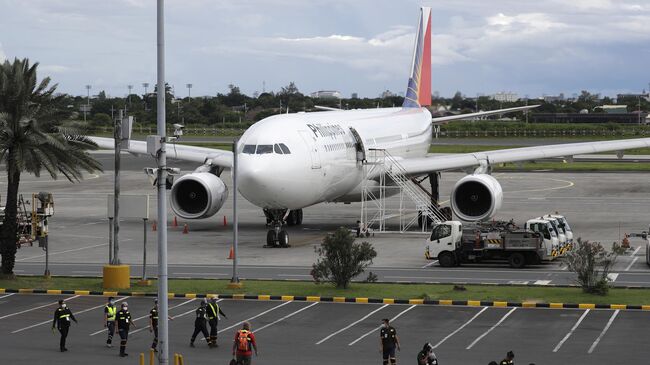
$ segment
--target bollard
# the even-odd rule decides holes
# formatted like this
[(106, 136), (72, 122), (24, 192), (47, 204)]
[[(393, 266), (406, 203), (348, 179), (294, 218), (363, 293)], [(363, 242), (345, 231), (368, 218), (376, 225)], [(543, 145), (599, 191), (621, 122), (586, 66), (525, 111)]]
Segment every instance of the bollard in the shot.
[(174, 356), (174, 365), (179, 365), (179, 358), (177, 353), (175, 353)]
[(182, 355), (181, 354), (177, 355), (179, 356), (179, 365), (184, 365), (184, 360)]
[(145, 358), (144, 353), (140, 353), (139, 359), (139, 363), (140, 365), (144, 365), (145, 364), (144, 361), (145, 361), (144, 358)]
[(223, 217), (223, 225), (224, 227), (227, 226), (227, 219), (225, 215)]
[(189, 228), (188, 224), (184, 224), (184, 227), (182, 233), (184, 234), (188, 234), (189, 232)]
[(154, 350), (152, 349), (150, 349), (149, 358), (149, 365), (154, 365)]

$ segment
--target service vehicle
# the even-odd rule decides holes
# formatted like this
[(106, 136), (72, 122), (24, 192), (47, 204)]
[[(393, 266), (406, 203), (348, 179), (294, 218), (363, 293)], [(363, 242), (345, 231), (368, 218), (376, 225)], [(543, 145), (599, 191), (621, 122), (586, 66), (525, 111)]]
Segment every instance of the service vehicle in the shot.
[(546, 258), (546, 250), (544, 246), (544, 240), (540, 233), (527, 230), (515, 229), (501, 229), (495, 225), (477, 224), (469, 224), (465, 226), (459, 221), (447, 221), (435, 225), (432, 230), (425, 253), (425, 258), (438, 260), (440, 265), (444, 267), (457, 266), (464, 263), (499, 260), (506, 261), (514, 268), (521, 268), (529, 264), (538, 264)]
[(524, 229), (540, 233), (544, 242), (544, 247), (546, 251), (545, 260), (553, 260), (558, 257), (560, 250), (559, 241), (557, 233), (552, 224), (548, 220), (536, 218), (537, 219), (531, 219), (526, 222)]
[(572, 249), (574, 241), (574, 235), (570, 225), (569, 226), (568, 220), (564, 216), (557, 213), (557, 212), (554, 214), (549, 214), (542, 217), (543, 218), (548, 217), (555, 218), (563, 229), (566, 237), (568, 249)]

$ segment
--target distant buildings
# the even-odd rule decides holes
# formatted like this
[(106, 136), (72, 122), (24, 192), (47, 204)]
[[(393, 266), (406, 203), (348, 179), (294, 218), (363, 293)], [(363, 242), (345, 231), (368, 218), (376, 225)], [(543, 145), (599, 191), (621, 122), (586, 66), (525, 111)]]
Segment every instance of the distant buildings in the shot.
[(548, 103), (564, 101), (565, 99), (565, 97), (563, 93), (559, 93), (561, 94), (555, 96), (553, 95), (545, 95), (542, 97), (544, 101)]
[(393, 96), (395, 96), (396, 95), (389, 90), (386, 90), (382, 92), (380, 96), (382, 98), (389, 98)]
[(492, 99), (501, 102), (515, 102), (520, 99), (519, 98), (517, 93), (509, 92), (500, 92), (493, 94), (491, 97)]
[(633, 99), (641, 98), (647, 101), (650, 101), (650, 93), (642, 93), (638, 94), (630, 93), (628, 94), (617, 94), (617, 100), (635, 98)]
[(351, 94), (351, 98), (354, 99), (358, 99), (358, 93), (354, 92)]
[(342, 99), (342, 95), (339, 91), (331, 90), (322, 90), (320, 91), (312, 92), (310, 95), (311, 98), (332, 99)]

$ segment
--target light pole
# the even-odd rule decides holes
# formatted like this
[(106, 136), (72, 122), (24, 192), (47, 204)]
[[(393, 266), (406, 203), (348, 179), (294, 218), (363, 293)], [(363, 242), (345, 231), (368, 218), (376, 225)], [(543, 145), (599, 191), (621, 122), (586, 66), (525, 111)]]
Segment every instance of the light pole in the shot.
[(168, 338), (168, 302), (167, 237), (167, 206), (166, 183), (167, 178), (166, 163), (166, 130), (165, 107), (165, 68), (164, 27), (164, 0), (157, 0), (157, 86), (158, 90), (157, 97), (157, 133), (160, 140), (160, 147), (157, 157), (157, 186), (158, 210), (157, 215), (159, 227), (157, 232), (158, 248), (158, 285), (159, 311), (159, 339), (160, 349), (158, 357), (159, 364), (165, 365), (169, 363), (168, 353), (169, 349)]
[(147, 92), (149, 85), (149, 83), (145, 82), (146, 83), (142, 83), (142, 85), (144, 89), (144, 108), (146, 112), (147, 110), (147, 98), (148, 92)]
[(131, 108), (131, 103), (130, 96), (132, 92), (133, 86), (134, 85), (127, 85), (127, 87), (129, 91), (127, 98), (128, 98), (129, 108)]
[(191, 89), (193, 85), (194, 84), (189, 83), (187, 84), (186, 85), (187, 89), (188, 87), (188, 98), (191, 98)]
[(88, 111), (89, 107), (89, 97), (91, 86), (90, 84), (86, 85), (85, 84), (85, 88), (87, 89), (87, 102), (86, 107), (84, 110), (84, 122), (86, 122), (86, 115)]

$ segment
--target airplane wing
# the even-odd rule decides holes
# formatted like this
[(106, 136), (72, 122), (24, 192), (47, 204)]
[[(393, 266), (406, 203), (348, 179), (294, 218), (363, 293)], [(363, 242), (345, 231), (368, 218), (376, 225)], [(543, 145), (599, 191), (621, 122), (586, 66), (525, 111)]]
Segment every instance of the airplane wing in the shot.
[(438, 171), (476, 167), (485, 162), (492, 165), (501, 163), (527, 161), (546, 158), (559, 157), (568, 157), (580, 154), (590, 154), (611, 151), (617, 152), (637, 148), (650, 147), (650, 138), (575, 143), (541, 146), (528, 147), (489, 151), (417, 158), (410, 158), (398, 160), (398, 162), (409, 175), (415, 176)]
[(441, 124), (446, 123), (450, 121), (457, 120), (465, 120), (480, 117), (493, 115), (510, 113), (514, 112), (523, 111), (529, 110), (541, 106), (539, 105), (533, 105), (529, 106), (526, 106), (509, 108), (487, 111), (455, 115), (439, 117), (432, 117), (432, 124)]
[[(218, 149), (167, 143), (166, 148), (167, 158), (176, 159), (194, 162), (204, 164), (207, 160), (211, 160), (211, 165), (221, 166), (231, 168), (233, 159), (232, 152)], [(128, 149), (122, 149), (135, 154), (147, 155), (147, 146), (146, 141), (142, 141), (130, 140)], [(97, 137), (90, 137), (101, 149), (114, 149), (114, 140), (111, 138)]]

